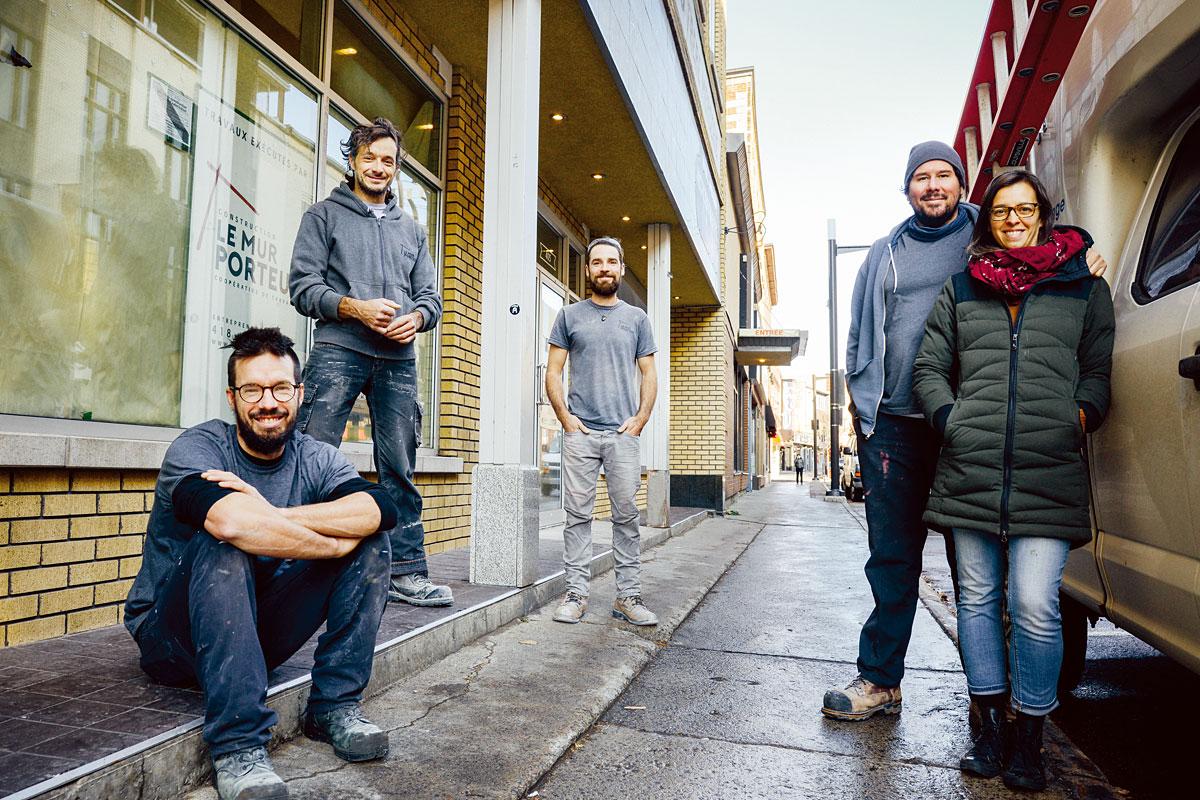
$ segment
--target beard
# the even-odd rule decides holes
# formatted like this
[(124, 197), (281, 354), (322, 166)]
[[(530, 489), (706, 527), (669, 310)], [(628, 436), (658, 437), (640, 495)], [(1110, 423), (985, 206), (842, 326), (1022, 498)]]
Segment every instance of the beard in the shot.
[(391, 183), (386, 184), (382, 191), (375, 192), (357, 171), (351, 173), (350, 187), (352, 191), (356, 187), (364, 193), (372, 197), (374, 203), (386, 203), (391, 193)]
[(959, 203), (959, 199), (953, 199), (947, 198), (945, 211), (937, 215), (931, 215), (923, 212), (917, 204), (912, 204), (916, 220), (921, 226), (928, 228), (936, 228), (941, 227), (951, 221), (957, 213)]
[(273, 432), (261, 434), (254, 430), (251, 419), (239, 410), (235, 415), (238, 434), (246, 446), (258, 454), (266, 454), (273, 453), (280, 449), (292, 435), (297, 422), (297, 416), (291, 413), (290, 409), (283, 407), (280, 412), (288, 415), (285, 424)]
[(592, 284), (592, 293), (604, 297), (610, 297), (617, 294), (621, 283), (621, 279), (614, 277), (610, 283), (603, 286), (595, 283)]

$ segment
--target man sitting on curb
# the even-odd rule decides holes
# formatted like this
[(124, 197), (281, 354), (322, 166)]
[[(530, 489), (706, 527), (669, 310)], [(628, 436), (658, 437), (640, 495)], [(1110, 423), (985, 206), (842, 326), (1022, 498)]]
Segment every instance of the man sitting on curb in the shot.
[(272, 769), (265, 747), (278, 716), (266, 705), (267, 673), (287, 660), (326, 622), (315, 653), (304, 731), (309, 738), (331, 743), (337, 756), (352, 762), (381, 758), (389, 752), (387, 734), (362, 716), (358, 705), (371, 673), (375, 638), (387, 600), (390, 552), (385, 532), (395, 524), (397, 509), (383, 488), (362, 479), (337, 448), (293, 431), (303, 394), (299, 360), (288, 337), (275, 328), (251, 329), (232, 339), (226, 398), (236, 417), (236, 426), (214, 419), (184, 431), (169, 447), (158, 476), (141, 567), (126, 604), (125, 623), (141, 650), (141, 666), (153, 680), (169, 685), (201, 685), (206, 707), (203, 735), (213, 760), (216, 787), (221, 800), (288, 797), (287, 787)]

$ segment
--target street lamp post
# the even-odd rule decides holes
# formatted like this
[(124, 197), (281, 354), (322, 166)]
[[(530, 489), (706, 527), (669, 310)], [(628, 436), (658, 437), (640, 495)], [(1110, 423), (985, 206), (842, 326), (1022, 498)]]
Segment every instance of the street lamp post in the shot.
[(829, 269), (829, 317), (830, 383), (829, 392), (830, 414), (830, 485), (826, 496), (841, 496), (840, 481), (840, 424), (842, 388), (838, 368), (837, 303), (837, 257), (842, 254), (866, 250), (870, 246), (838, 246), (836, 238), (836, 221), (830, 217), (828, 225)]

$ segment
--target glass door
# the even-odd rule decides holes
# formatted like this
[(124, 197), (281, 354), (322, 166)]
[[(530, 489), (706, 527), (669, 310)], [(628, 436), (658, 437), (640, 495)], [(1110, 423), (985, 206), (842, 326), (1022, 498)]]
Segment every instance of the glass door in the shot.
[[(562, 523), (565, 518), (562, 508), (561, 477), (561, 465), (563, 440), (561, 427), (546, 395), (544, 381), (549, 350), (548, 339), (554, 322), (565, 301), (562, 289), (545, 278), (539, 277), (538, 332), (538, 348), (536, 359), (538, 385), (537, 389), (538, 463), (540, 474), (540, 523), (543, 527)], [(568, 379), (564, 370), (564, 388)]]

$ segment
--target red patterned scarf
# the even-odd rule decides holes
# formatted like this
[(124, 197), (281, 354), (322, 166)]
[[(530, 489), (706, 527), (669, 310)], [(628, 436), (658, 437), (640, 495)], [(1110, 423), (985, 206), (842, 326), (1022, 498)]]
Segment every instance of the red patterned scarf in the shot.
[(1058, 272), (1061, 267), (1086, 248), (1084, 240), (1078, 231), (1068, 228), (1053, 229), (1047, 243), (1028, 247), (998, 250), (969, 258), (968, 271), (975, 278), (1002, 294), (1012, 297), (1020, 297), (1027, 293), (1036, 283)]

